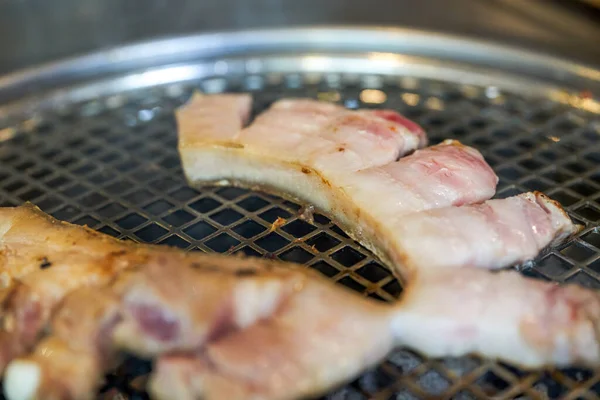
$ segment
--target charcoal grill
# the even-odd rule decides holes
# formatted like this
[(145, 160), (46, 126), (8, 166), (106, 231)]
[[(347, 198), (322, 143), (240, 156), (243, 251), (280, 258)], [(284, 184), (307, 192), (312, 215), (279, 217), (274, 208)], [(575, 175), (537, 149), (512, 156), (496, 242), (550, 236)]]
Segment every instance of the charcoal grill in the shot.
[[(574, 241), (552, 250), (521, 270), (526, 276), (600, 289), (600, 144), (599, 71), (565, 61), (471, 40), (406, 30), (360, 28), (324, 28), (220, 33), (170, 39), (120, 48), (34, 69), (0, 79), (0, 205), (13, 206), (29, 200), (57, 218), (88, 226), (121, 239), (176, 246), (188, 250), (273, 257), (307, 265), (335, 281), (369, 297), (389, 302), (401, 296), (402, 286), (372, 254), (351, 240), (325, 215), (316, 214), (314, 225), (300, 219), (301, 205), (268, 194), (235, 188), (208, 187), (196, 191), (186, 185), (178, 159), (174, 109), (184, 103), (195, 88), (207, 92), (253, 92), (256, 113), (283, 96), (305, 96), (337, 102), (351, 108), (394, 108), (424, 126), (433, 143), (453, 137), (480, 149), (500, 177), (497, 198), (530, 190), (541, 190), (562, 203), (575, 221), (586, 227)], [(431, 361), (409, 350), (398, 349), (376, 368), (329, 395), (327, 399), (405, 399), (428, 398), (482, 399), (491, 397), (504, 399), (595, 398), (600, 397), (600, 371), (570, 369), (524, 372), (512, 366), (471, 357)], [(142, 385), (150, 365), (131, 358), (110, 374), (98, 398), (147, 398)], [(279, 216), (287, 222), (272, 232), (271, 225)]]

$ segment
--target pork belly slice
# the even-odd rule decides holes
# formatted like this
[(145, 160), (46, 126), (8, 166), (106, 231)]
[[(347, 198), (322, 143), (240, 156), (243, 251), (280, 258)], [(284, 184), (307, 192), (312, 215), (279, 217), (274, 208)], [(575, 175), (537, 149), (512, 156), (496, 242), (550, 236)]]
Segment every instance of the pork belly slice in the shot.
[[(272, 399), (318, 395), (350, 379), (379, 361), (395, 346), (402, 345), (433, 356), (459, 355), (474, 352), (529, 366), (539, 366), (551, 363), (599, 364), (596, 354), (582, 355), (582, 349), (597, 346), (597, 338), (591, 336), (597, 329), (596, 293), (574, 287), (554, 289), (552, 285), (531, 281), (516, 275), (495, 275), (476, 269), (423, 269), (410, 283), (400, 304), (388, 305), (363, 298), (300, 266), (261, 259), (229, 257), (194, 253), (187, 257), (166, 249), (164, 253), (153, 254), (135, 267), (122, 271), (110, 290), (118, 297), (118, 316), (108, 313), (106, 317), (91, 304), (87, 317), (76, 330), (64, 322), (27, 357), (13, 360), (7, 369), (5, 385), (15, 399), (33, 398), (44, 387), (59, 398), (68, 398), (69, 392), (83, 395), (100, 383), (105, 357), (119, 348), (147, 358), (158, 358), (155, 374), (151, 381), (151, 390), (158, 399), (173, 393), (191, 398), (243, 398), (252, 394), (255, 398)], [(66, 300), (57, 314), (77, 320), (87, 309), (83, 302)], [(54, 366), (59, 370), (81, 359), (90, 369), (90, 374), (70, 376), (52, 373)], [(95, 338), (110, 338), (110, 344), (99, 343)], [(529, 351), (508, 352), (513, 347), (522, 350), (528, 346)], [(33, 389), (24, 392), (16, 389), (24, 385)], [(88, 287), (92, 294), (103, 289)], [(539, 337), (546, 337), (548, 341), (537, 343)]]
[(102, 381), (105, 371), (114, 365), (119, 358), (111, 341), (110, 335), (120, 316), (120, 301), (111, 288), (105, 286), (98, 288), (85, 288), (76, 290), (67, 296), (54, 316), (51, 326), (51, 334), (41, 340), (30, 355), (13, 361), (6, 371), (4, 381), (4, 393), (8, 399), (93, 399)]
[(479, 204), (430, 210), (405, 216), (399, 219), (390, 230), (394, 232), (402, 262), (412, 271), (440, 268), (458, 268), (468, 266), (487, 269), (502, 268), (532, 260), (544, 249), (562, 242), (580, 230), (581, 226), (574, 224), (560, 205), (539, 192), (531, 192), (504, 199), (495, 199)]
[[(379, 362), (394, 347), (407, 347), (430, 357), (460, 356), (474, 353), (529, 368), (579, 365), (596, 366), (600, 364), (600, 298), (597, 292), (572, 285), (563, 286), (527, 278), (513, 271), (492, 272), (468, 268), (428, 270), (418, 275), (405, 292), (400, 302), (394, 305), (372, 302), (312, 274), (304, 275), (296, 265), (281, 271), (258, 268), (251, 274), (247, 266), (227, 268), (221, 272), (214, 271), (210, 262), (207, 269), (181, 264), (173, 266), (160, 260), (148, 277), (164, 271), (164, 281), (180, 273), (189, 279), (188, 285), (209, 293), (214, 282), (200, 278), (218, 272), (226, 283), (220, 287), (230, 294), (221, 298), (224, 306), (233, 311), (221, 314), (204, 310), (196, 302), (204, 299), (194, 297), (185, 320), (164, 317), (177, 315), (185, 304), (163, 299), (161, 305), (148, 285), (167, 286), (164, 282), (139, 278), (142, 271), (133, 272), (130, 279), (144, 281), (148, 296), (137, 295), (137, 303), (146, 298), (155, 312), (149, 312), (151, 324), (129, 304), (117, 307), (143, 329), (127, 329), (127, 333), (156, 344), (156, 332), (168, 346), (151, 345), (140, 353), (157, 356), (149, 387), (153, 398), (204, 399), (288, 399), (319, 396)], [(117, 336), (120, 324), (132, 324), (103, 311), (102, 304), (113, 305), (111, 297), (89, 306), (88, 313), (74, 294), (74, 301), (66, 301), (57, 318), (70, 317), (70, 321), (39, 345), (32, 355), (12, 362), (6, 372), (5, 389), (10, 400), (31, 399), (44, 390), (56, 394), (56, 399), (83, 398), (103, 379), (99, 366), (113, 353), (98, 339)], [(296, 273), (303, 276), (291, 292), (264, 289), (265, 279), (281, 278), (279, 288), (286, 287)], [(65, 371), (79, 360), (89, 366), (91, 373), (69, 375), (52, 372)], [(192, 336), (173, 326), (188, 329), (197, 339), (195, 350), (177, 351), (172, 344), (188, 349), (193, 342), (179, 339)], [(142, 348), (120, 337), (116, 341), (137, 352)], [(134, 287), (129, 282), (116, 291), (122, 294)], [(178, 278), (172, 281), (183, 291), (183, 281)], [(216, 311), (215, 302), (209, 302), (208, 308)], [(71, 322), (81, 320), (81, 326)]]
[[(493, 196), (498, 178), (478, 151), (451, 140), (420, 150), (399, 160), (359, 169), (327, 166), (312, 155), (327, 147), (318, 144), (322, 137), (333, 139), (340, 132), (342, 138), (364, 135), (352, 125), (345, 125), (336, 132), (330, 128), (341, 121), (331, 115), (354, 116), (369, 111), (339, 111), (339, 106), (307, 100), (282, 100), (276, 103), (249, 127), (239, 132), (238, 139), (244, 146), (234, 150), (201, 145), (185, 146), (186, 137), (211, 137), (211, 131), (190, 131), (187, 119), (204, 118), (202, 113), (193, 112), (212, 102), (211, 96), (198, 96), (184, 108), (183, 115), (179, 115), (181, 144), (180, 149), (186, 173), (192, 185), (199, 186), (214, 178), (271, 189), (313, 204), (333, 217), (351, 237), (372, 251), (401, 277), (408, 278), (417, 271), (428, 268), (473, 266), (481, 268), (501, 268), (532, 259), (544, 248), (564, 240), (578, 230), (558, 204), (539, 193), (529, 193), (503, 200), (493, 200), (479, 204)], [(353, 154), (362, 149), (367, 156), (374, 150), (362, 144)], [(312, 136), (304, 148), (299, 137)], [(254, 138), (249, 144), (243, 141), (248, 137)], [(346, 165), (355, 165), (348, 157)], [(215, 174), (211, 179), (207, 174)]]
[[(234, 137), (236, 146), (215, 145), (213, 138), (216, 134), (208, 129), (194, 130), (194, 126), (211, 126), (196, 120), (211, 119), (201, 110), (212, 108), (213, 97), (197, 95), (177, 113), (180, 140), (179, 149), (187, 179), (193, 187), (211, 182), (256, 187), (312, 204), (335, 219), (350, 236), (371, 250), (387, 264), (396, 266), (400, 274), (403, 264), (392, 228), (402, 216), (419, 211), (483, 201), (493, 196), (498, 178), (477, 150), (451, 140), (415, 152), (396, 161), (397, 157), (425, 144), (423, 131), (393, 111), (348, 111), (339, 106), (310, 100), (281, 100), (260, 116), (248, 127), (239, 131), (238, 135), (227, 133), (228, 138)], [(236, 97), (228, 97), (233, 103)]]
[[(344, 229), (373, 252), (388, 265), (396, 269), (397, 274), (402, 276), (409, 275), (414, 267), (420, 267), (419, 263), (409, 263), (402, 244), (406, 235), (413, 235), (397, 229), (404, 226), (404, 217), (418, 212), (479, 202), (488, 199), (494, 195), (498, 178), (478, 151), (453, 140), (447, 140), (438, 145), (419, 150), (411, 155), (381, 167), (366, 169), (338, 179), (340, 189), (351, 202), (350, 222), (341, 223)], [(417, 261), (418, 254), (407, 254)]]
[[(210, 398), (231, 398), (240, 389), (245, 397), (251, 393), (269, 398), (280, 398), (289, 392), (294, 398), (323, 392), (353, 377), (382, 359), (393, 346), (394, 307), (359, 296), (300, 266), (267, 260), (204, 255), (194, 261), (180, 262), (171, 258), (158, 258), (144, 267), (126, 272), (111, 286), (112, 294), (119, 298), (116, 306), (111, 295), (103, 301), (103, 289), (75, 292), (68, 297), (55, 318), (53, 334), (42, 341), (31, 355), (12, 361), (6, 371), (5, 390), (8, 399), (30, 399), (45, 393), (54, 394), (56, 399), (85, 398), (101, 383), (103, 370), (114, 357), (114, 349), (119, 348), (147, 358), (207, 348), (211, 358), (211, 368), (223, 364), (224, 371), (211, 370), (215, 375), (231, 374), (231, 388), (221, 387), (219, 382), (202, 392)], [(194, 388), (175, 387), (178, 381), (150, 385), (154, 397), (163, 398), (162, 390), (167, 390), (166, 398), (182, 398), (183, 391)], [(80, 361), (85, 363), (88, 373), (65, 374)], [(100, 293), (99, 299), (85, 307), (85, 296), (93, 296), (94, 291)], [(193, 381), (208, 379), (206, 384), (213, 385), (213, 378), (199, 375)], [(111, 338), (111, 346), (106, 345), (105, 338)], [(71, 325), (81, 318), (80, 326)]]
[(395, 326), (397, 342), (430, 357), (460, 356), (475, 353), (491, 359), (498, 359), (526, 368), (538, 368), (546, 366), (566, 367), (574, 365), (596, 367), (600, 364), (600, 296), (599, 292), (572, 285), (561, 285), (524, 277), (515, 271), (492, 272), (465, 268), (454, 270), (429, 270), (422, 274), (410, 285), (402, 298)]

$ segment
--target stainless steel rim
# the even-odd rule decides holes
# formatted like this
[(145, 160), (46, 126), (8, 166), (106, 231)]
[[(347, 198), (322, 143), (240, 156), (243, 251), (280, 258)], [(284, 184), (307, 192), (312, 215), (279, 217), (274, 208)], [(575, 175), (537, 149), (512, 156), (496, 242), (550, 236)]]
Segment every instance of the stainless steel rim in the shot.
[(98, 94), (98, 86), (88, 86), (74, 91), (70, 87), (70, 96), (75, 100), (86, 100), (94, 96), (110, 94), (110, 90), (137, 89), (145, 86), (197, 79), (212, 75), (260, 73), (263, 69), (272, 72), (336, 72), (348, 69), (350, 64), (356, 73), (376, 73), (439, 79), (499, 87), (515, 92), (544, 95), (561, 90), (576, 93), (583, 90), (597, 92), (600, 87), (600, 69), (541, 54), (493, 43), (463, 37), (409, 29), (374, 27), (320, 27), (222, 32), (176, 37), (128, 45), (57, 62), (22, 71), (0, 78), (0, 104), (28, 98), (37, 108), (41, 104), (65, 100), (65, 92), (57, 89), (99, 80), (104, 91)]

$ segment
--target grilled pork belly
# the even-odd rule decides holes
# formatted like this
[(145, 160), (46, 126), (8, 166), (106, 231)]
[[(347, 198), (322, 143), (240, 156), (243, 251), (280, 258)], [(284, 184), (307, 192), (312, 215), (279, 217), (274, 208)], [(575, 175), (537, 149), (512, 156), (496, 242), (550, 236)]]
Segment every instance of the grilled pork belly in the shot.
[[(250, 107), (248, 95), (228, 96), (229, 106), (221, 108), (221, 114), (205, 112), (216, 108), (214, 101), (221, 105), (225, 101), (219, 96), (197, 95), (176, 113), (179, 130), (179, 149), (185, 174), (192, 185), (202, 185), (211, 182), (238, 184), (261, 188), (308, 202), (332, 216), (347, 233), (371, 250), (387, 263), (399, 267), (398, 274), (409, 272), (399, 270), (404, 266), (390, 224), (413, 212), (486, 200), (494, 194), (497, 177), (478, 151), (450, 140), (395, 161), (426, 144), (425, 135), (419, 127), (393, 111), (350, 111), (336, 105), (310, 100), (283, 100), (276, 102), (244, 130), (238, 109), (242, 106)], [(226, 143), (214, 139), (220, 135), (210, 129), (218, 118), (238, 118), (238, 125), (229, 124)]]
[[(600, 316), (597, 293), (576, 287), (560, 287), (523, 278), (513, 273), (494, 273), (470, 268), (422, 270), (411, 283), (399, 304), (388, 305), (358, 296), (301, 266), (262, 259), (180, 252), (167, 248), (119, 242), (98, 234), (77, 249), (84, 255), (88, 247), (100, 249), (99, 243), (119, 243), (131, 259), (106, 287), (107, 280), (72, 289), (54, 308), (51, 334), (43, 339), (30, 355), (13, 360), (6, 369), (4, 387), (9, 400), (44, 398), (47, 392), (57, 399), (84, 398), (100, 384), (103, 374), (119, 349), (158, 360), (149, 386), (155, 398), (172, 397), (174, 393), (183, 398), (235, 398), (278, 399), (318, 395), (350, 379), (379, 361), (396, 346), (406, 346), (433, 356), (460, 355), (475, 352), (530, 367), (546, 365), (600, 364), (596, 332), (600, 327)], [(49, 225), (70, 232), (70, 237), (90, 234), (86, 228), (56, 222)], [(85, 365), (88, 373), (77, 370), (67, 375), (72, 365)], [(28, 207), (28, 211), (42, 217), (39, 211)], [(72, 258), (78, 266), (82, 259)]]
[(399, 345), (406, 346), (431, 357), (459, 356), (474, 353), (493, 359), (499, 359), (526, 368), (536, 368), (546, 366), (564, 367), (574, 365), (596, 367), (600, 365), (600, 296), (598, 292), (573, 285), (561, 285), (524, 277), (515, 271), (491, 272), (466, 268), (454, 270), (443, 269), (426, 271), (418, 276), (405, 292), (398, 309), (395, 333)]
[[(110, 296), (104, 288), (88, 289), (72, 293), (61, 306), (54, 319), (52, 334), (41, 342), (31, 355), (12, 361), (5, 374), (5, 391), (9, 399), (45, 398), (48, 392), (58, 399), (85, 398), (99, 385), (106, 367), (117, 349), (146, 357), (169, 357), (178, 353), (193, 358), (200, 351), (210, 363), (208, 372), (197, 378), (206, 382), (201, 394), (207, 398), (230, 398), (241, 389), (244, 398), (254, 393), (261, 398), (301, 397), (321, 393), (357, 375), (364, 369), (380, 361), (391, 349), (394, 343), (391, 326), (395, 310), (393, 306), (362, 297), (301, 266), (268, 260), (198, 254), (185, 260), (167, 255), (150, 259), (145, 266), (125, 272), (110, 287)], [(155, 398), (182, 398), (184, 387), (172, 387), (184, 378), (180, 376), (172, 383), (160, 383), (164, 378), (161, 372), (150, 386)], [(86, 366), (86, 373), (65, 374), (80, 361)], [(231, 385), (222, 386), (223, 374), (232, 378)], [(86, 305), (85, 297), (93, 297), (93, 293), (99, 293), (99, 298)]]
[[(204, 268), (193, 262), (171, 264), (169, 259), (156, 258), (156, 262), (133, 272), (111, 288), (120, 298), (119, 305), (101, 289), (92, 289), (93, 295), (75, 292), (67, 299), (55, 318), (53, 334), (41, 342), (32, 355), (13, 361), (5, 374), (5, 390), (10, 400), (42, 398), (49, 392), (57, 399), (84, 398), (101, 383), (103, 369), (114, 356), (115, 347), (157, 357), (149, 388), (153, 398), (204, 399), (291, 399), (319, 395), (350, 379), (381, 360), (393, 347), (406, 346), (431, 357), (458, 356), (475, 353), (526, 367), (581, 365), (596, 366), (600, 364), (600, 296), (596, 292), (572, 285), (562, 286), (526, 278), (513, 271), (495, 273), (467, 268), (455, 270), (426, 270), (411, 284), (398, 304), (389, 305), (365, 299), (297, 266), (263, 261), (250, 272), (248, 264), (238, 268), (231, 264), (220, 272), (213, 269), (222, 260), (236, 259), (207, 256)], [(204, 310), (202, 295), (192, 295), (189, 302), (182, 301), (192, 286), (199, 292), (214, 293), (213, 274), (221, 274), (219, 303), (211, 299)], [(66, 372), (84, 362), (89, 373)], [(105, 338), (112, 338), (112, 348), (106, 344)], [(136, 301), (125, 300), (134, 292)], [(136, 337), (143, 345), (134, 343)]]
[[(243, 130), (241, 121), (226, 134), (229, 145), (215, 144), (211, 118), (204, 110), (215, 108), (213, 102), (223, 103), (222, 97), (196, 95), (177, 114), (183, 168), (191, 185), (199, 186), (212, 181), (224, 180), (230, 183), (266, 188), (313, 204), (333, 217), (350, 236), (371, 250), (402, 278), (410, 279), (418, 270), (439, 267), (459, 267), (467, 265), (483, 268), (500, 268), (532, 259), (546, 246), (562, 240), (578, 230), (558, 204), (538, 193), (530, 193), (504, 200), (495, 200), (478, 205), (493, 196), (498, 179), (478, 151), (451, 140), (415, 152), (396, 161), (395, 157), (408, 153), (407, 142), (411, 150), (424, 144), (422, 131), (416, 126), (407, 124), (399, 114), (385, 110), (386, 121), (398, 121), (397, 125), (373, 125), (369, 118), (376, 111), (347, 111), (336, 105), (309, 100), (280, 100)], [(240, 104), (250, 108), (249, 96), (227, 96), (234, 106), (223, 107), (233, 119)], [(334, 143), (344, 151), (331, 152)], [(403, 133), (401, 141), (393, 134)], [(386, 146), (378, 147), (383, 139)]]

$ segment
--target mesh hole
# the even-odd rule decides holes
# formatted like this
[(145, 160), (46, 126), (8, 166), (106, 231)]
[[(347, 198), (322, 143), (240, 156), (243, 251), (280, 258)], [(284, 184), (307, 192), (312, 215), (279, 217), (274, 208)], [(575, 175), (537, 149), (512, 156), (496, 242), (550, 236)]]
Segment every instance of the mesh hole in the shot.
[(355, 280), (351, 277), (349, 276), (345, 276), (345, 277), (339, 280), (338, 283), (342, 284), (344, 286), (348, 287), (348, 288), (358, 292), (362, 292), (365, 290), (365, 286)]
[(248, 239), (254, 237), (259, 234), (265, 231), (266, 229), (265, 227), (255, 222), (256, 221), (249, 220), (237, 226), (232, 230), (241, 236)]
[(572, 243), (560, 252), (564, 255), (575, 261), (581, 262), (586, 260), (594, 255), (594, 251), (589, 248), (578, 243)]
[(569, 271), (573, 267), (572, 264), (557, 256), (553, 254), (551, 254), (540, 261), (536, 266), (539, 271), (550, 277), (557, 277)]
[(299, 247), (295, 247), (287, 251), (286, 251), (280, 255), (280, 259), (284, 261), (292, 262), (300, 264), (303, 264), (311, 260), (314, 256), (310, 253), (306, 251)]
[(335, 275), (339, 272), (336, 268), (324, 261), (318, 261), (318, 262), (311, 265), (311, 267), (327, 277), (332, 277)]
[(231, 209), (225, 209), (223, 210), (211, 215), (210, 218), (216, 222), (224, 226), (230, 225), (243, 218), (243, 215), (238, 212)]
[(250, 212), (254, 212), (259, 210), (267, 206), (269, 203), (263, 199), (259, 197), (255, 196), (251, 196), (239, 202), (238, 205), (244, 209)]
[(223, 233), (211, 239), (204, 243), (209, 247), (209, 248), (217, 252), (221, 253), (229, 251), (240, 243), (238, 240), (225, 233)]
[(257, 240), (256, 244), (268, 252), (274, 252), (282, 248), (290, 242), (280, 235), (275, 232), (272, 232), (267, 235)]
[(201, 213), (206, 213), (213, 210), (221, 205), (219, 202), (211, 198), (207, 197), (205, 198), (199, 199), (199, 200), (189, 205), (191, 208)]
[(361, 261), (365, 258), (365, 256), (351, 247), (344, 247), (336, 252), (331, 256), (334, 260), (347, 267), (351, 267)]
[(289, 234), (295, 237), (299, 238), (303, 237), (316, 230), (316, 227), (308, 223), (301, 220), (295, 220), (290, 223), (284, 225), (282, 229)]
[(324, 232), (322, 232), (317, 235), (307, 240), (307, 244), (310, 246), (314, 246), (319, 252), (324, 252), (336, 246), (341, 243), (339, 240)]
[(391, 274), (386, 269), (377, 263), (371, 262), (360, 268), (357, 272), (358, 274), (371, 282), (376, 283), (389, 276)]
[(165, 222), (173, 226), (179, 227), (192, 221), (196, 217), (187, 212), (182, 210), (178, 210), (162, 218)]
[(274, 223), (278, 218), (286, 219), (290, 217), (291, 215), (289, 212), (283, 209), (278, 207), (274, 207), (264, 212), (259, 215), (262, 219), (270, 223)]
[(217, 229), (211, 225), (205, 222), (201, 221), (195, 223), (189, 227), (184, 230), (185, 233), (191, 237), (196, 240), (201, 240), (215, 232)]

